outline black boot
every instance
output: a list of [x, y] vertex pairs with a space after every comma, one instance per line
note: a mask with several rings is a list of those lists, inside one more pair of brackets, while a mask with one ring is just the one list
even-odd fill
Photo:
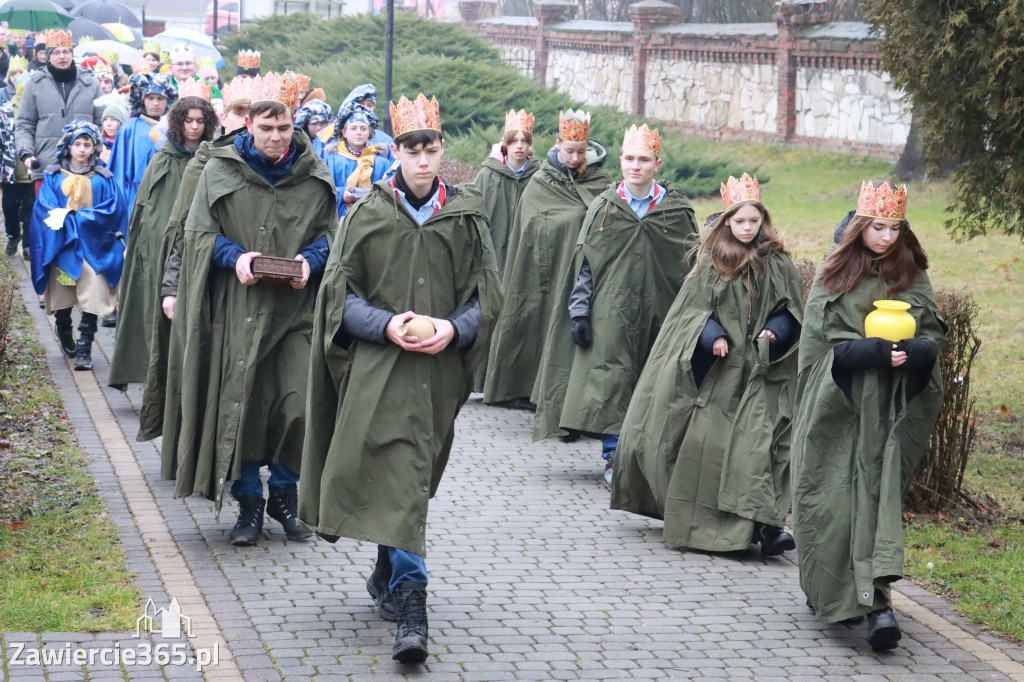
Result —
[[389, 586], [392, 570], [388, 548], [382, 545], [378, 545], [378, 554], [374, 570], [366, 583], [367, 591], [376, 603], [379, 616], [383, 619], [393, 622], [397, 620], [397, 609], [393, 595], [390, 590]]
[[895, 648], [902, 637], [901, 631], [896, 621], [895, 616], [891, 608], [887, 606], [872, 612], [867, 615], [868, 643], [874, 651], [882, 651]]
[[54, 332], [59, 344], [61, 352], [67, 357], [72, 359], [76, 357], [77, 349], [76, 341], [72, 329], [71, 312], [71, 308], [54, 311], [55, 317], [55, 323]]
[[230, 543], [237, 546], [251, 546], [256, 544], [262, 533], [265, 500], [254, 495], [244, 495], [238, 499], [239, 513], [236, 523], [229, 535]]
[[269, 499], [266, 506], [266, 514], [282, 525], [289, 540], [305, 540], [312, 536], [312, 531], [297, 522], [297, 485], [293, 483], [280, 488], [275, 486], [269, 489]]
[[762, 556], [778, 556], [782, 555], [784, 551], [791, 551], [796, 548], [794, 539], [792, 535], [781, 528], [767, 525], [763, 525], [760, 532]]
[[392, 658], [402, 663], [422, 663], [428, 657], [427, 640], [426, 586], [422, 584], [410, 581], [399, 583], [394, 595], [397, 607], [397, 626]]
[[92, 370], [93, 366], [91, 355], [92, 340], [79, 337], [77, 342], [75, 358], [75, 364], [74, 369], [77, 371], [85, 371]]
[[107, 317], [103, 317], [101, 323], [104, 328], [116, 328], [117, 324], [117, 312]]

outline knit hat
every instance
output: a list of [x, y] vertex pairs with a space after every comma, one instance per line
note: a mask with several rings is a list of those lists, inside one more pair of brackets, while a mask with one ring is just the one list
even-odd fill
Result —
[[128, 111], [124, 106], [115, 104], [106, 107], [103, 112], [102, 119], [113, 118], [124, 124], [128, 117]]

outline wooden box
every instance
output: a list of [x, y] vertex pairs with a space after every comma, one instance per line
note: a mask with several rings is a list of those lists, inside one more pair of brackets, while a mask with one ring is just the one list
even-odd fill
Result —
[[271, 284], [286, 284], [294, 280], [302, 280], [302, 260], [263, 256], [255, 256], [251, 262], [251, 271], [254, 277], [264, 283]]

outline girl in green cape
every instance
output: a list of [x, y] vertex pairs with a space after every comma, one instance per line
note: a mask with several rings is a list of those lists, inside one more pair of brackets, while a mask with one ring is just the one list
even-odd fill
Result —
[[732, 177], [721, 187], [725, 210], [702, 235], [695, 264], [668, 313], [632, 397], [622, 427], [612, 485], [612, 507], [664, 520], [664, 541], [668, 546], [714, 551], [740, 551], [759, 540], [763, 556], [773, 556], [794, 548], [793, 538], [781, 528], [790, 507], [789, 463], [791, 384], [796, 374], [795, 346], [799, 335], [801, 294], [798, 274], [760, 199], [758, 181], [745, 174], [738, 180]]
[[[927, 257], [905, 218], [907, 188], [884, 183], [864, 182], [856, 211], [817, 274], [806, 304], [806, 321], [800, 340], [797, 394], [801, 397], [794, 421], [793, 469], [795, 534], [800, 553], [800, 581], [810, 607], [828, 622], [859, 620], [867, 615], [869, 644], [877, 651], [895, 647], [902, 636], [890, 606], [890, 584], [903, 576], [902, 493], [924, 453], [941, 404], [942, 386], [937, 353], [945, 330], [926, 271]], [[874, 301], [893, 299], [907, 303], [917, 326], [915, 336], [897, 343], [877, 337], [865, 337], [865, 318], [874, 308]]]

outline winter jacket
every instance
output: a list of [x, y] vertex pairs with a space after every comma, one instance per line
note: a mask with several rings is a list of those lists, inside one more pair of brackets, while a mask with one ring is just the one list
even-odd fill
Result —
[[98, 78], [91, 72], [79, 67], [79, 73], [66, 101], [61, 95], [56, 82], [48, 69], [34, 71], [25, 87], [17, 118], [15, 138], [19, 157], [34, 156], [39, 161], [40, 169], [32, 171], [32, 179], [43, 178], [43, 169], [54, 161], [57, 144], [60, 140], [62, 128], [71, 121], [78, 119], [101, 125], [103, 108], [94, 106], [94, 100], [103, 95]]

